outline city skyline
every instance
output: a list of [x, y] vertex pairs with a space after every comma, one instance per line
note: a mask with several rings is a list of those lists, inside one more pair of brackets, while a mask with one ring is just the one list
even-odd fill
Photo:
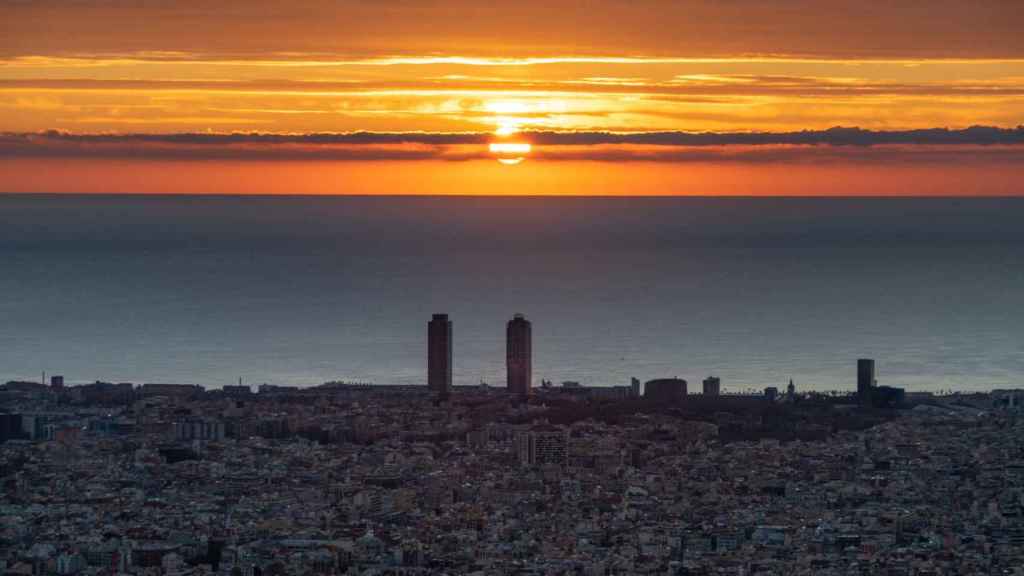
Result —
[[[256, 393], [238, 386], [208, 393], [189, 386], [96, 384], [70, 387], [54, 385], [0, 384], [0, 459], [5, 513], [21, 521], [24, 541], [0, 546], [0, 559], [13, 573], [80, 574], [108, 571], [130, 574], [363, 574], [389, 571], [422, 574], [485, 572], [510, 576], [523, 571], [713, 573], [742, 566], [753, 573], [769, 565], [805, 576], [857, 566], [881, 573], [912, 566], [951, 573], [999, 572], [1017, 565], [1023, 532], [1012, 494], [1021, 488], [1017, 477], [1022, 389], [950, 396], [916, 393], [891, 406], [862, 405], [855, 394], [839, 399], [807, 392], [779, 396], [773, 386], [757, 397], [632, 397], [572, 387], [542, 389], [540, 398], [514, 399], [502, 389], [468, 389], [439, 404], [425, 385], [393, 393], [379, 387], [337, 383], [311, 389], [268, 387]], [[670, 396], [679, 380], [661, 380]], [[860, 497], [833, 498], [837, 489]]]
[[[428, 323], [426, 387], [438, 400], [449, 400], [452, 392], [454, 342], [453, 322], [446, 313], [434, 313]], [[526, 399], [532, 392], [532, 323], [526, 319], [524, 314], [517, 313], [506, 323], [506, 392]], [[632, 376], [626, 397], [649, 398], [659, 402], [671, 403], [689, 396], [687, 380], [678, 378], [655, 378], [644, 383]], [[861, 404], [872, 404], [878, 391], [874, 359], [858, 358], [856, 362], [856, 386], [852, 394]], [[711, 375], [702, 380], [701, 395], [716, 398], [723, 393], [721, 378]], [[751, 387], [731, 393], [735, 395], [764, 395], [774, 400], [778, 392], [778, 386], [767, 386], [761, 391]], [[591, 385], [581, 386], [579, 381], [563, 381], [562, 388], [595, 388]], [[794, 382], [791, 377], [785, 393], [791, 398], [795, 393]], [[64, 376], [55, 376], [53, 380], [63, 386]], [[542, 380], [545, 389], [554, 386], [550, 381]], [[619, 390], [624, 386], [617, 384], [605, 387]], [[885, 390], [898, 390], [903, 394], [903, 389], [885, 386]]]

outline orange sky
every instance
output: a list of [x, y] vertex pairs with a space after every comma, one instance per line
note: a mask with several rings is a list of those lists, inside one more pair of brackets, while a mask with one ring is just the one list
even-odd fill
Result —
[[[553, 131], [792, 132], [850, 125], [882, 131], [981, 125], [1011, 128], [1024, 123], [1024, 13], [1017, 2], [754, 2], [625, 1], [478, 3], [464, 1], [346, 2], [75, 2], [46, 0], [0, 4], [0, 133], [30, 133], [53, 130], [82, 134], [421, 132], [425, 133]], [[620, 154], [545, 155], [540, 149], [521, 165], [477, 167], [477, 162], [447, 162], [437, 158], [392, 159], [402, 170], [382, 170], [381, 158], [342, 164], [289, 157], [289, 166], [244, 162], [147, 158], [144, 162], [80, 157], [80, 150], [44, 157], [20, 152], [1, 162], [0, 191], [155, 191], [169, 188], [142, 175], [173, 172], [177, 191], [289, 192], [287, 182], [305, 192], [514, 193], [808, 193], [806, 183], [823, 170], [835, 178], [920, 175], [903, 187], [891, 183], [873, 187], [895, 193], [1020, 193], [1004, 176], [1019, 163], [1020, 153], [1001, 151], [989, 158], [986, 146], [965, 146], [960, 153], [898, 155], [915, 169], [843, 148], [822, 168], [816, 151], [807, 162], [790, 153], [748, 161], [678, 161], [687, 154], [658, 153], [643, 162], [619, 163]], [[865, 193], [868, 186], [818, 180], [819, 193]], [[962, 174], [973, 173], [982, 183], [964, 188]], [[298, 177], [294, 166], [316, 171], [313, 178]], [[769, 188], [760, 175], [782, 179]], [[329, 183], [338, 177], [348, 183], [343, 189]]]

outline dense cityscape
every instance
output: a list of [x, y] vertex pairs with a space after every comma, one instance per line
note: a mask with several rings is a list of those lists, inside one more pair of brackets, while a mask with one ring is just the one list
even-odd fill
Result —
[[0, 0], [0, 576], [1024, 576], [1024, 321], [1024, 213], [1024, 0], [515, 0]]
[[197, 385], [112, 383], [66, 385], [62, 376], [6, 383], [0, 391], [0, 574], [277, 575], [282, 574], [479, 575], [772, 574], [1024, 574], [1024, 389], [940, 395], [877, 385], [874, 359], [851, 359], [851, 393], [800, 391], [792, 380], [749, 395], [729, 391], [728, 383], [708, 375], [696, 392], [681, 378], [659, 378], [601, 387], [572, 382], [532, 384], [532, 323], [518, 313], [506, 325], [507, 387], [451, 385], [455, 342], [452, 320], [438, 313], [427, 323], [425, 387], [331, 382], [313, 388], [231, 385], [209, 390]]

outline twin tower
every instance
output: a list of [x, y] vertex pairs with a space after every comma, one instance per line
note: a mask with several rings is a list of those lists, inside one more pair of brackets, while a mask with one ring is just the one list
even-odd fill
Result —
[[[521, 314], [516, 314], [506, 325], [506, 349], [507, 389], [509, 393], [524, 397], [530, 394], [532, 383], [532, 324]], [[453, 328], [452, 323], [447, 314], [434, 314], [428, 325], [428, 388], [440, 398], [446, 398], [450, 395], [452, 387]]]

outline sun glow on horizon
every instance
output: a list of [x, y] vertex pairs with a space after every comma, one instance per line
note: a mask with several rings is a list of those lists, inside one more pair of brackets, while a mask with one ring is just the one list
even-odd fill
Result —
[[499, 136], [508, 136], [519, 132], [519, 127], [517, 121], [510, 119], [503, 119], [499, 122], [499, 126], [494, 133]]
[[492, 153], [509, 154], [524, 154], [529, 153], [532, 149], [532, 145], [528, 143], [518, 142], [495, 142], [489, 144], [489, 149]]
[[524, 102], [514, 101], [501, 100], [488, 102], [484, 106], [485, 110], [496, 115], [492, 121], [497, 127], [494, 132], [497, 136], [507, 136], [519, 132], [523, 121], [518, 115], [525, 114], [530, 111], [528, 107]]
[[515, 165], [520, 163], [525, 159], [525, 155], [531, 152], [533, 146], [529, 143], [521, 142], [493, 142], [489, 144], [489, 151], [497, 156], [498, 161], [507, 165]]
[[[488, 101], [483, 106], [483, 110], [494, 115], [486, 120], [495, 127], [494, 133], [499, 136], [508, 136], [527, 129], [556, 129], [573, 127], [572, 118], [565, 115], [573, 106], [562, 96], [556, 96], [548, 92], [540, 92], [525, 99], [505, 99]], [[582, 110], [586, 107], [581, 102], [577, 102], [575, 108]]]

